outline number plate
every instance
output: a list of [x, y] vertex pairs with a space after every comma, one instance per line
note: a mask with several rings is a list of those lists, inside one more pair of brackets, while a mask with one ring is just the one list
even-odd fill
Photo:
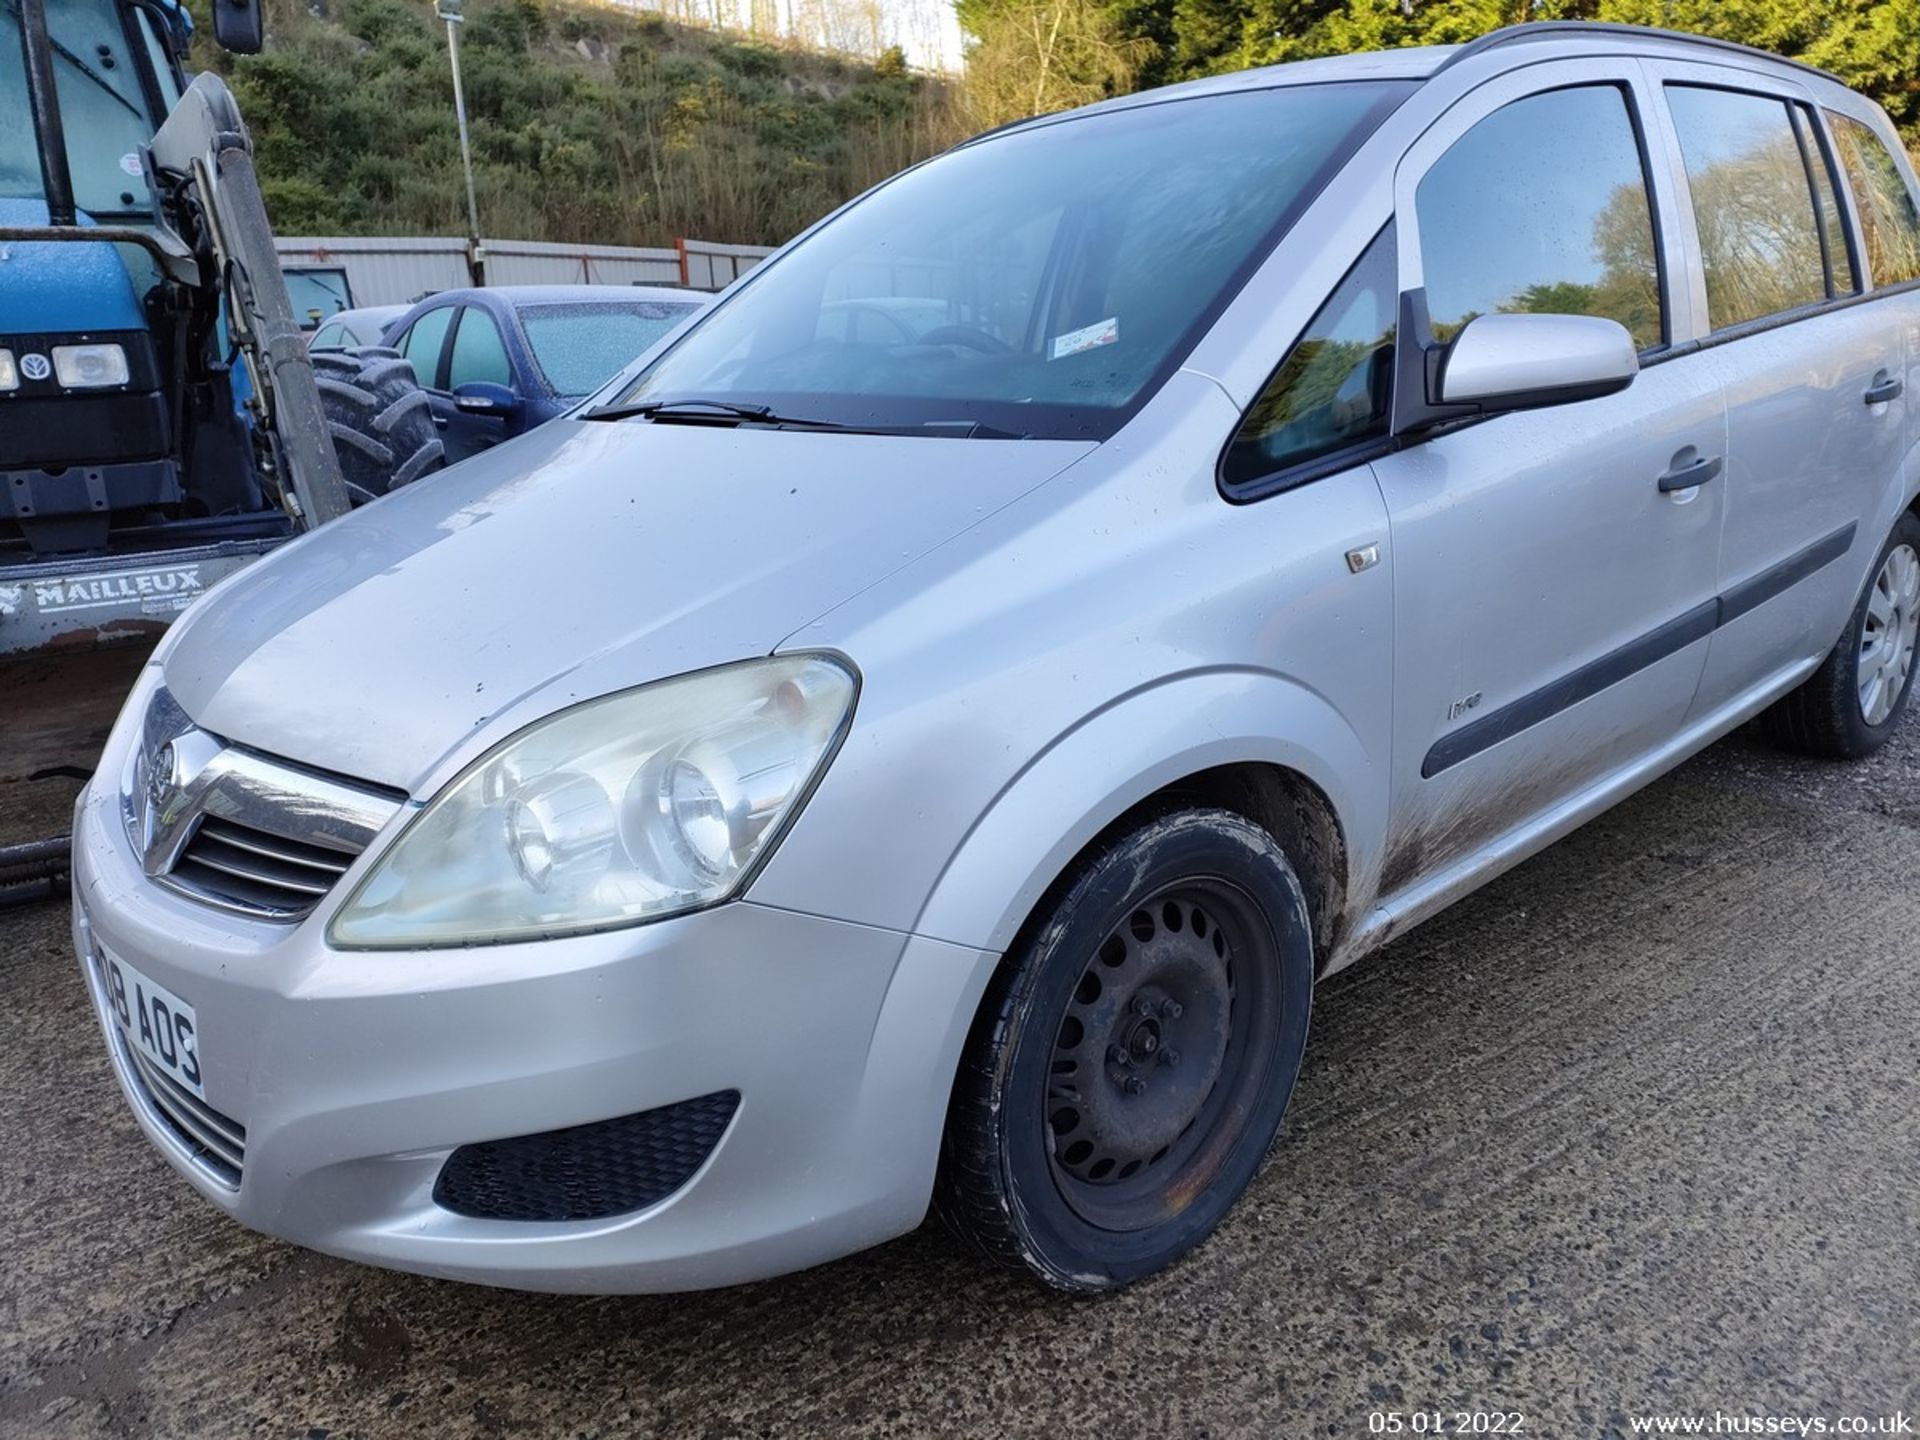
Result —
[[198, 1098], [205, 1099], [198, 1054], [199, 1030], [193, 1006], [119, 959], [101, 951], [99, 959], [109, 1010], [129, 1044], [169, 1077]]

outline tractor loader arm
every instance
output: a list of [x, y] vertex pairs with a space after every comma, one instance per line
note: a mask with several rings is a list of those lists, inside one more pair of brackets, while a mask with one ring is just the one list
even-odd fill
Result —
[[347, 513], [349, 503], [304, 338], [295, 322], [252, 156], [251, 143], [230, 90], [216, 75], [198, 75], [153, 137], [149, 150], [155, 173], [193, 189], [205, 220], [217, 281], [225, 286], [227, 326], [253, 385], [250, 400], [259, 433], [266, 441], [283, 503], [298, 524], [307, 529]]

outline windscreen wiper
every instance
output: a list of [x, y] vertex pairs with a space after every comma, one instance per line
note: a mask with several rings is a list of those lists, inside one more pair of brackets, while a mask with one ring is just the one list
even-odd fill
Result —
[[931, 421], [905, 426], [858, 425], [819, 418], [782, 415], [769, 406], [708, 399], [645, 401], [629, 404], [613, 404], [582, 412], [582, 420], [615, 421], [639, 418], [653, 422], [728, 425], [756, 424], [772, 428], [811, 430], [856, 434], [926, 434], [930, 429], [959, 438], [1022, 438], [1026, 436], [968, 421]]
[[581, 419], [611, 421], [639, 418], [655, 421], [725, 424], [760, 424], [777, 427], [835, 430], [855, 430], [860, 428], [828, 420], [778, 415], [768, 406], [707, 399], [645, 401], [632, 404], [604, 406], [584, 412]]

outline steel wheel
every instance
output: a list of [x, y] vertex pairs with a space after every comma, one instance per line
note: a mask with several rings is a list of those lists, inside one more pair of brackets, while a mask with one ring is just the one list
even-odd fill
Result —
[[[1108, 934], [1087, 960], [1056, 1033], [1047, 1106], [1050, 1169], [1064, 1199], [1084, 1220], [1108, 1230], [1140, 1229], [1165, 1213], [1164, 1194], [1209, 1177], [1218, 1167], [1209, 1142], [1217, 1138], [1219, 1118], [1264, 1077], [1278, 988], [1262, 979], [1273, 974], [1271, 929], [1258, 924], [1245, 893], [1221, 879], [1194, 879], [1166, 888], [1148, 898]], [[1247, 993], [1236, 982], [1244, 973]]]
[[1090, 849], [1035, 911], [983, 999], [952, 1098], [935, 1203], [946, 1221], [985, 1256], [1029, 1271], [1049, 1286], [1083, 1293], [1120, 1287], [1162, 1269], [1206, 1238], [1253, 1179], [1279, 1128], [1307, 1040], [1314, 960], [1311, 920], [1299, 876], [1273, 835], [1242, 815], [1216, 808], [1193, 808], [1145, 820]]
[[1857, 667], [1859, 702], [1862, 716], [1869, 726], [1879, 726], [1887, 720], [1905, 690], [1920, 640], [1920, 556], [1911, 545], [1898, 545], [1889, 552], [1868, 594]]

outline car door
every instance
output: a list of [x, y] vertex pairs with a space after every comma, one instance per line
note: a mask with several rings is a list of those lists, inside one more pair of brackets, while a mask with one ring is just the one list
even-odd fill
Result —
[[1852, 222], [1858, 262], [1878, 306], [1894, 316], [1903, 332], [1906, 368], [1898, 398], [1905, 399], [1907, 447], [1920, 446], [1920, 182], [1886, 131], [1884, 118], [1851, 94], [1842, 99], [1834, 98], [1820, 111], [1844, 175], [1843, 202]]
[[1722, 611], [1696, 704], [1697, 714], [1709, 715], [1829, 651], [1855, 602], [1863, 569], [1884, 537], [1878, 512], [1904, 457], [1907, 399], [1899, 392], [1906, 344], [1898, 307], [1852, 302], [1862, 287], [1841, 201], [1832, 139], [1806, 91], [1794, 81], [1721, 65], [1650, 62], [1681, 166], [1681, 239], [1694, 250], [1703, 355], [1720, 377], [1728, 399], [1727, 517], [1720, 562]]
[[1720, 383], [1708, 364], [1671, 343], [1692, 323], [1687, 298], [1665, 282], [1679, 267], [1660, 220], [1670, 205], [1671, 174], [1645, 159], [1645, 88], [1632, 61], [1579, 60], [1530, 67], [1472, 91], [1408, 150], [1395, 176], [1403, 344], [1432, 352], [1475, 315], [1507, 311], [1601, 315], [1626, 325], [1642, 353], [1642, 370], [1624, 391], [1596, 399], [1422, 429], [1415, 422], [1425, 363], [1399, 365], [1395, 451], [1373, 462], [1389, 513], [1395, 572], [1396, 658], [1392, 822], [1381, 891], [1409, 910], [1474, 870], [1508, 838], [1515, 854], [1551, 810], [1674, 741], [1703, 671], [1726, 494], [1712, 479], [1727, 443]]
[[458, 392], [463, 385], [482, 382], [517, 391], [512, 365], [500, 328], [492, 315], [482, 306], [467, 304], [460, 306], [449, 354], [444, 396], [435, 398], [436, 414], [446, 415], [442, 438], [450, 464], [497, 444], [508, 435], [508, 419], [502, 414], [462, 407]]

